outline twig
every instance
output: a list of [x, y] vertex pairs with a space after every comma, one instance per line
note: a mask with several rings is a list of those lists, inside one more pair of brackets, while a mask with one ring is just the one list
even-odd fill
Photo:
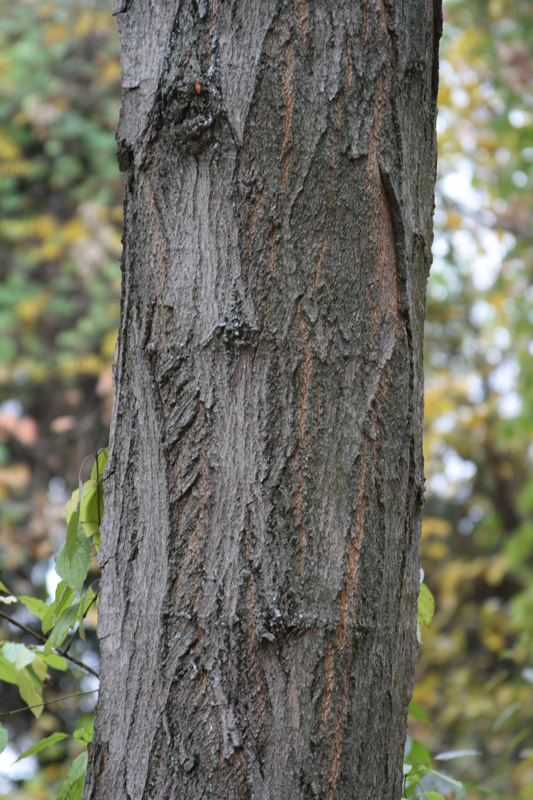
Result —
[[93, 693], [98, 691], [98, 689], [94, 689], [85, 691], [74, 693], [56, 698], [52, 700], [42, 702], [34, 705], [26, 706], [7, 712], [0, 713], [0, 717], [4, 717], [25, 711], [29, 709], [37, 708], [43, 706], [48, 705], [68, 699], [72, 697]]
[[[62, 656], [97, 678], [99, 678], [98, 672], [77, 658], [61, 648], [54, 648], [54, 650], [57, 654]], [[0, 616], [12, 624], [35, 638], [42, 643], [46, 644], [47, 639], [11, 617], [0, 610]]]
[[42, 643], [46, 643], [46, 638], [19, 622], [14, 619], [0, 610], [0, 616], [15, 626], [36, 638], [38, 640]]

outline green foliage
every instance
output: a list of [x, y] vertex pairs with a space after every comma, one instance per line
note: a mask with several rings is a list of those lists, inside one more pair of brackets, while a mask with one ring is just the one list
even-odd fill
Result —
[[429, 627], [433, 618], [435, 611], [435, 601], [431, 592], [425, 583], [421, 583], [418, 601], [417, 632], [417, 637], [420, 644], [422, 644], [421, 631], [421, 625]]
[[68, 734], [57, 732], [46, 737], [39, 742], [34, 744], [20, 755], [17, 759], [17, 762], [27, 757], [38, 753], [47, 748], [51, 747], [63, 739], [68, 738]]
[[81, 800], [82, 791], [87, 764], [87, 752], [83, 752], [75, 759], [68, 773], [67, 778], [57, 799], [58, 800]]
[[[94, 463], [90, 478], [83, 483], [80, 475], [79, 488], [73, 495], [66, 508], [67, 540], [61, 547], [56, 559], [56, 570], [63, 580], [58, 583], [53, 601], [49, 603], [27, 596], [16, 598], [40, 620], [42, 632], [48, 636], [38, 637], [43, 643], [36, 645], [7, 641], [2, 644], [0, 658], [0, 680], [17, 686], [21, 698], [37, 719], [42, 714], [45, 704], [43, 697], [44, 682], [48, 675], [48, 668], [67, 671], [67, 659], [83, 668], [84, 664], [69, 655], [70, 644], [64, 651], [60, 649], [70, 632], [85, 638], [83, 622], [93, 604], [97, 601], [97, 596], [92, 586], [84, 587], [91, 562], [92, 550], [96, 553], [98, 549], [100, 523], [103, 513], [103, 475], [109, 450], [105, 448], [93, 455]], [[82, 753], [73, 762], [58, 798], [81, 798], [86, 765], [86, 753]], [[54, 732], [33, 745], [22, 753], [17, 761], [52, 747], [69, 736], [62, 732]], [[92, 737], [92, 724], [74, 731], [73, 740], [86, 748]], [[69, 524], [74, 517], [78, 523], [70, 554], [67, 547]], [[0, 751], [6, 748], [8, 740], [6, 729], [0, 725]], [[5, 584], [0, 582], [0, 590], [9, 593]], [[26, 631], [35, 636], [30, 628], [20, 626]]]
[[[98, 526], [81, 516], [84, 541], [78, 537], [78, 526], [71, 524], [68, 559], [60, 558], [63, 585], [50, 608], [44, 609], [44, 587], [34, 580], [35, 598], [28, 584], [34, 565], [44, 565], [54, 549], [52, 542], [57, 520], [46, 512], [52, 504], [47, 492], [49, 479], [72, 474], [79, 462], [79, 453], [106, 439], [112, 392], [110, 373], [118, 320], [120, 233], [122, 213], [122, 179], [116, 166], [114, 133], [120, 102], [120, 75], [118, 38], [107, 0], [21, 0], [17, 4], [0, 0], [0, 403], [0, 526], [2, 530], [1, 573], [26, 609], [41, 620], [44, 642], [30, 648], [46, 663], [52, 673], [48, 696], [54, 696], [54, 670], [63, 669], [62, 686], [77, 685], [77, 668], [66, 671], [66, 661], [53, 647], [70, 648], [71, 635], [76, 631], [72, 653], [96, 652], [93, 588], [83, 588], [87, 555], [98, 546]], [[47, 726], [72, 724], [69, 702], [59, 711], [34, 710], [33, 737], [52, 732]], [[42, 698], [41, 688], [27, 666], [17, 673], [14, 664], [3, 658], [0, 647], [0, 670], [18, 691], [19, 683]], [[2, 402], [17, 400], [21, 412], [5, 414]], [[59, 777], [50, 769], [42, 780], [46, 786], [54, 786]], [[29, 789], [32, 800], [43, 789], [38, 782]], [[78, 646], [88, 620], [86, 648]], [[10, 628], [4, 624], [0, 637], [10, 635]], [[1, 700], [14, 699], [6, 689]], [[16, 732], [24, 735], [24, 726], [17, 726]], [[93, 500], [99, 494], [91, 484]]]
[[0, 108], [0, 254], [9, 252], [8, 271], [0, 276], [4, 284], [0, 304], [0, 340], [0, 395], [8, 390], [15, 374], [23, 375], [25, 384], [48, 382], [54, 374], [61, 383], [79, 374], [98, 375], [109, 365], [109, 353], [93, 351], [115, 330], [118, 310], [116, 261], [120, 253], [120, 180], [115, 159], [114, 133], [119, 104], [118, 42], [108, 7], [93, 10], [68, 0], [50, 3], [39, 0], [15, 4], [0, 0], [0, 69], [2, 76], [2, 98]]
[[[435, 261], [428, 287], [428, 310], [426, 332], [426, 415], [425, 452], [428, 487], [421, 559], [438, 606], [432, 625], [424, 635], [414, 696], [432, 721], [411, 720], [410, 732], [435, 752], [453, 750], [479, 753], [454, 762], [454, 773], [465, 782], [473, 779], [489, 786], [492, 797], [500, 794], [522, 800], [533, 792], [533, 715], [531, 671], [533, 660], [533, 574], [531, 520], [533, 489], [533, 454], [530, 443], [533, 414], [533, 373], [531, 353], [533, 179], [533, 96], [530, 91], [533, 72], [531, 3], [520, 0], [496, 0], [486, 3], [451, 0], [445, 4], [445, 33], [441, 54], [439, 141], [440, 163], [437, 190]], [[480, 789], [468, 789], [469, 800], [481, 797]]]

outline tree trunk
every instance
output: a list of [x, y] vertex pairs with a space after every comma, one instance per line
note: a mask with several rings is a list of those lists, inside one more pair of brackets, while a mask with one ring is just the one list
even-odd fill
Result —
[[123, 104], [117, 137], [120, 164], [126, 171], [122, 312], [115, 371], [116, 392], [101, 558], [103, 573], [99, 628], [103, 675], [84, 799], [392, 800], [401, 796], [403, 748], [415, 660], [420, 520], [424, 486], [421, 440], [423, 410], [422, 345], [426, 281], [430, 264], [436, 152], [435, 133], [440, 0], [115, 0], [122, 45]]

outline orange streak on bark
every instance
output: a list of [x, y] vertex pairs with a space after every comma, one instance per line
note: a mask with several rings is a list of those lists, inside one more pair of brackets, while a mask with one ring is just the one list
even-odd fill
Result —
[[283, 93], [285, 105], [283, 124], [283, 134], [279, 152], [280, 158], [283, 153], [284, 148], [291, 135], [291, 126], [294, 100], [293, 97], [292, 78], [294, 67], [294, 57], [291, 43], [287, 43], [286, 58], [286, 65], [283, 77]]
[[328, 785], [327, 800], [334, 800], [336, 792], [342, 744], [343, 724], [343, 720], [347, 702], [349, 682], [349, 669], [345, 677], [345, 682], [343, 699], [335, 723], [335, 737], [332, 745], [333, 755], [330, 764]]
[[244, 772], [244, 768], [242, 754], [241, 750], [236, 750], [235, 752], [237, 763], [238, 774], [239, 780], [243, 794], [243, 796], [247, 796], [248, 790], [246, 778]]
[[215, 35], [216, 27], [217, 0], [212, 0], [210, 10], [210, 24], [209, 33], [207, 39], [207, 52], [209, 56], [211, 53], [213, 39]]
[[286, 190], [289, 168], [292, 156], [292, 147], [290, 150], [283, 166], [283, 185]]
[[321, 722], [319, 724], [317, 731], [317, 736], [327, 717], [330, 709], [331, 699], [334, 683], [334, 672], [333, 668], [334, 654], [334, 648], [332, 644], [329, 644], [327, 650], [325, 658], [325, 684], [323, 694]]
[[368, 12], [369, 0], [366, 1], [364, 8], [364, 38], [367, 43], [368, 41]]
[[399, 323], [400, 288], [399, 283], [398, 262], [391, 211], [379, 171], [377, 175], [379, 193], [376, 201], [377, 209], [375, 223], [375, 229], [379, 231], [377, 251], [377, 260], [375, 272], [375, 279], [379, 286], [379, 298], [371, 298], [372, 310], [372, 328], [370, 336], [370, 342], [372, 347], [379, 324], [397, 319]]

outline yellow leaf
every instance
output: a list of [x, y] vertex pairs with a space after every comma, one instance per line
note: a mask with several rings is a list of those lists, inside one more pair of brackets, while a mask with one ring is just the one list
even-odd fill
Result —
[[31, 221], [30, 228], [30, 234], [43, 240], [47, 239], [57, 232], [59, 227], [58, 222], [52, 215], [41, 215], [36, 217]]
[[36, 321], [40, 314], [48, 304], [49, 298], [47, 292], [43, 292], [34, 297], [21, 300], [15, 307], [15, 312], [18, 318], [24, 322], [30, 324]]
[[117, 337], [117, 330], [111, 331], [105, 336], [101, 346], [101, 350], [102, 356], [108, 358], [112, 358], [114, 354], [116, 345]]
[[63, 41], [69, 37], [70, 31], [67, 26], [54, 23], [46, 25], [43, 38], [43, 44], [48, 45]]
[[[120, 64], [118, 60], [109, 61], [99, 74], [99, 81], [104, 84], [108, 84], [118, 82], [120, 79]], [[122, 214], [122, 207], [121, 209], [121, 216]]]
[[74, 30], [75, 35], [81, 38], [88, 36], [94, 29], [95, 25], [95, 15], [87, 10], [85, 10], [77, 15], [73, 30]]
[[64, 240], [70, 243], [78, 240], [87, 235], [88, 232], [86, 227], [82, 221], [78, 218], [73, 218], [68, 222], [62, 226], [61, 233]]
[[452, 526], [449, 520], [437, 517], [424, 517], [422, 524], [422, 537], [432, 535], [444, 538], [452, 533]]
[[0, 160], [10, 161], [18, 158], [21, 156], [21, 152], [18, 146], [14, 143], [10, 137], [0, 130]]
[[34, 262], [53, 261], [59, 258], [63, 255], [63, 248], [61, 245], [50, 242], [40, 247], [32, 248], [28, 250], [28, 255]]

